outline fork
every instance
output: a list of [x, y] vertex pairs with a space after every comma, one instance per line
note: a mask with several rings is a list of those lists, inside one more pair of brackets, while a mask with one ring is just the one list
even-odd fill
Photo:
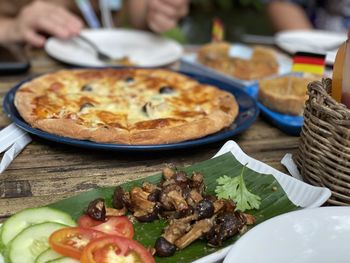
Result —
[[96, 55], [96, 56], [99, 60], [104, 62], [107, 63], [111, 63], [114, 59], [110, 56], [101, 51], [97, 45], [89, 39], [82, 35], [83, 34], [78, 34], [80, 35], [77, 35], [77, 38], [81, 40], [87, 44], [95, 51]]

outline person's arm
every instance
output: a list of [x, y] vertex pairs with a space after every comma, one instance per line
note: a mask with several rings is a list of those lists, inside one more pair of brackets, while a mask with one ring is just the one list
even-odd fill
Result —
[[285, 30], [308, 29], [312, 29], [313, 27], [307, 16], [305, 12], [301, 7], [296, 4], [290, 2], [280, 1], [271, 1], [267, 6], [267, 13], [275, 30], [278, 31]]
[[36, 1], [24, 7], [15, 18], [0, 17], [0, 42], [26, 42], [37, 47], [42, 47], [46, 40], [45, 35], [50, 35], [65, 39], [73, 36], [80, 32], [83, 25], [82, 21], [63, 7], [47, 2]]
[[148, 28], [157, 33], [166, 31], [176, 26], [178, 22], [178, 20], [188, 14], [188, 8], [189, 0], [126, 0], [126, 9], [129, 21], [133, 27], [137, 28], [144, 29]]

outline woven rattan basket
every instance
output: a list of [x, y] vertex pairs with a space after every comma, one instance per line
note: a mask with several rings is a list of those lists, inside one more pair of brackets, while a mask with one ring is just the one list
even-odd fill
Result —
[[301, 136], [297, 153], [294, 158], [301, 174], [306, 181], [314, 185], [327, 187], [332, 191], [332, 195], [328, 202], [334, 205], [350, 205], [350, 110], [346, 108], [343, 104], [337, 103], [329, 94], [331, 87], [331, 79], [323, 79], [325, 80], [312, 82], [308, 86], [309, 99], [306, 103], [304, 114], [304, 125], [302, 129]]

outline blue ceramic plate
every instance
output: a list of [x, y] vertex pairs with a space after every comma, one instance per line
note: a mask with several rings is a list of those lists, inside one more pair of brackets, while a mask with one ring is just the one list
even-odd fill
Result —
[[30, 78], [16, 85], [6, 94], [3, 105], [4, 111], [13, 122], [23, 129], [30, 133], [51, 141], [85, 148], [118, 151], [145, 151], [168, 150], [185, 148], [203, 145], [227, 139], [237, 134], [242, 132], [252, 125], [259, 113], [259, 110], [256, 101], [244, 91], [230, 84], [208, 77], [202, 75], [179, 72], [200, 81], [199, 82], [211, 85], [214, 85], [224, 90], [231, 92], [235, 96], [239, 106], [239, 113], [234, 123], [229, 127], [217, 133], [198, 139], [178, 143], [154, 145], [125, 145], [121, 144], [99, 143], [90, 141], [74, 139], [71, 138], [54, 135], [38, 129], [33, 128], [24, 121], [19, 114], [14, 105], [14, 97], [17, 89], [25, 82], [30, 80]]
[[[261, 114], [271, 123], [287, 134], [295, 136], [299, 136], [303, 125], [304, 120], [303, 116], [298, 116], [288, 115], [280, 113], [273, 111], [266, 107], [262, 104], [258, 102], [258, 106], [261, 111]], [[245, 90], [248, 94], [257, 99], [258, 95], [258, 85], [253, 85], [249, 87], [244, 88], [246, 89]]]

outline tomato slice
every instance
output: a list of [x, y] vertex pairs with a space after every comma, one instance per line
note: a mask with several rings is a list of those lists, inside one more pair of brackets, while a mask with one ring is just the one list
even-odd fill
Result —
[[110, 235], [115, 235], [132, 239], [134, 235], [134, 230], [133, 225], [129, 219], [125, 216], [114, 216], [108, 217], [106, 221], [105, 222], [99, 221], [92, 219], [87, 215], [82, 215], [78, 220], [78, 225], [85, 228], [90, 228], [94, 230], [100, 231]]
[[97, 230], [106, 233], [106, 234], [119, 236], [127, 238], [132, 239], [134, 235], [134, 230], [133, 225], [130, 221], [126, 216], [117, 216], [115, 217], [109, 217], [106, 222], [103, 223], [93, 227], [91, 229]]
[[95, 230], [87, 228], [77, 227], [73, 227], [71, 228], [63, 228], [51, 234], [49, 238], [49, 243], [52, 249], [58, 253], [62, 255], [76, 259], [80, 259], [83, 250], [88, 243], [93, 240], [107, 235], [102, 232]]
[[91, 241], [85, 248], [80, 259], [82, 263], [107, 263], [124, 262], [147, 263], [154, 263], [155, 261], [151, 254], [140, 244], [137, 241], [122, 237], [116, 236], [107, 236], [98, 238]]
[[78, 226], [85, 228], [90, 228], [98, 225], [104, 223], [104, 221], [100, 221], [92, 219], [90, 216], [86, 215], [81, 215], [83, 216], [79, 217], [78, 222]]

